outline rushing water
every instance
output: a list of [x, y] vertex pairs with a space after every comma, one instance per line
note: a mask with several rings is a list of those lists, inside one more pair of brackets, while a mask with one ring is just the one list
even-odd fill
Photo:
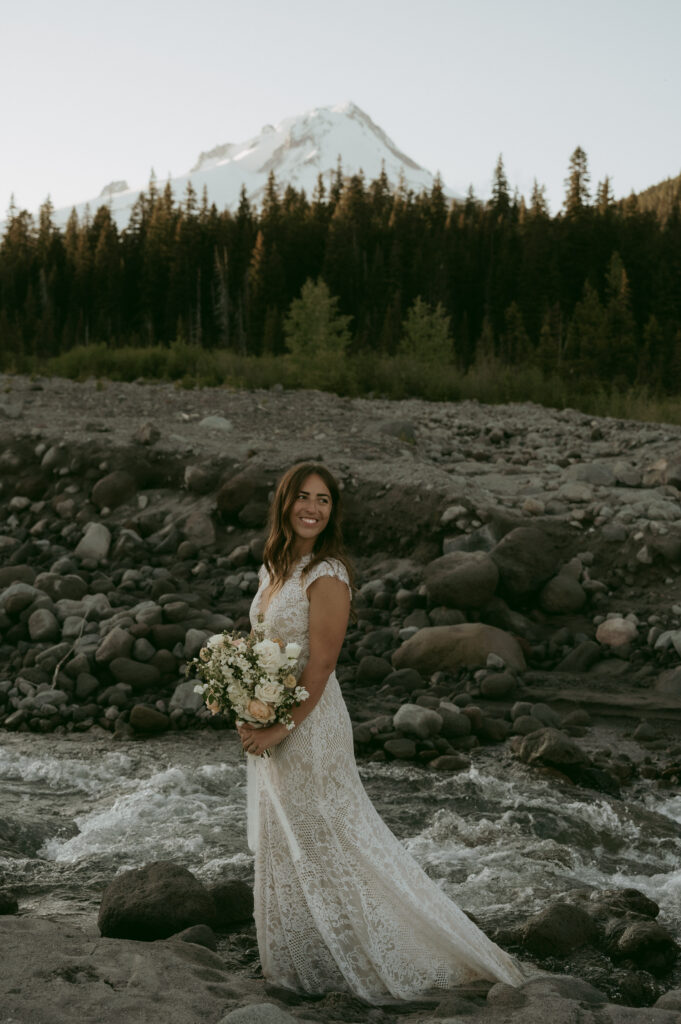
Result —
[[[174, 859], [208, 882], [224, 877], [252, 878], [252, 860], [245, 839], [245, 764], [235, 734], [207, 730], [115, 744], [108, 735], [39, 736], [24, 734], [0, 734], [0, 878], [18, 894], [23, 911], [40, 914], [96, 912], [103, 889], [118, 871], [159, 859]], [[636, 887], [661, 905], [661, 918], [681, 941], [681, 796], [643, 782], [622, 800], [563, 785], [506, 758], [499, 748], [480, 751], [468, 771], [449, 775], [406, 764], [365, 762], [360, 765], [361, 778], [380, 813], [421, 864], [463, 908], [474, 913], [480, 921], [511, 924], [573, 887]]]

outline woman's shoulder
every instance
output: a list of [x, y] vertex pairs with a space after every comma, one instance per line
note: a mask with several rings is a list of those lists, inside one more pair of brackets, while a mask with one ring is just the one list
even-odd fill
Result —
[[350, 586], [350, 578], [347, 568], [342, 560], [329, 556], [311, 567], [309, 571], [304, 575], [304, 584], [306, 589], [316, 580], [323, 577], [329, 577], [338, 579]]

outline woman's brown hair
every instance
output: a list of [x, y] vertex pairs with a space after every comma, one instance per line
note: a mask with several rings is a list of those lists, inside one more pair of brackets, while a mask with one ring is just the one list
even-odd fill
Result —
[[279, 481], [269, 513], [269, 532], [263, 552], [263, 562], [271, 580], [277, 589], [288, 578], [295, 560], [293, 553], [295, 534], [290, 525], [290, 513], [306, 479], [313, 474], [318, 475], [327, 487], [331, 498], [331, 509], [327, 526], [316, 539], [311, 558], [303, 568], [303, 575], [307, 574], [314, 566], [327, 559], [334, 558], [342, 562], [348, 572], [351, 584], [353, 580], [352, 568], [344, 549], [342, 538], [342, 519], [341, 496], [337, 482], [327, 467], [320, 463], [306, 462], [293, 465]]

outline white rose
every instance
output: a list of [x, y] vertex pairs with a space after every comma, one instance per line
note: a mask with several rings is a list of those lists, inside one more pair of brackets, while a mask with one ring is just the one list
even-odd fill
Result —
[[255, 686], [255, 695], [257, 699], [271, 704], [275, 704], [279, 701], [284, 689], [281, 683], [271, 680], [267, 680], [260, 683]]
[[295, 642], [291, 642], [286, 645], [285, 652], [285, 656], [288, 661], [296, 661], [300, 654], [301, 650], [301, 646]]
[[282, 653], [280, 647], [276, 642], [265, 639], [254, 645], [253, 649], [258, 657], [259, 662], [262, 666], [267, 674], [272, 676], [276, 675], [282, 664]]
[[196, 684], [193, 689], [193, 692], [197, 693], [202, 694], [208, 689], [207, 684]]
[[224, 645], [224, 638], [223, 634], [219, 633], [220, 634], [215, 634], [208, 638], [206, 642], [206, 646], [210, 648], [214, 648], [219, 647]]

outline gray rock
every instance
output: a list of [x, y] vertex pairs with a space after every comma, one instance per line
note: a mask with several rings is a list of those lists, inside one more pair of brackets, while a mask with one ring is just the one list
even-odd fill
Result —
[[[39, 574], [36, 578], [35, 585], [56, 602], [67, 600], [79, 602], [87, 595], [87, 583], [78, 575], [70, 572], [65, 575], [53, 572]], [[96, 596], [103, 598], [104, 594]]]
[[541, 702], [533, 703], [531, 714], [543, 724], [547, 726], [558, 727], [560, 723], [560, 718], [559, 714], [546, 704]]
[[215, 471], [199, 465], [189, 465], [185, 467], [184, 478], [184, 484], [186, 489], [196, 494], [206, 494], [215, 487], [216, 477]]
[[385, 658], [372, 655], [365, 655], [360, 661], [357, 669], [356, 682], [359, 685], [372, 685], [380, 683], [393, 673], [393, 668], [390, 662]]
[[602, 656], [601, 649], [598, 643], [591, 641], [582, 641], [558, 664], [557, 671], [567, 673], [576, 673], [587, 672]]
[[217, 939], [212, 929], [208, 925], [198, 924], [187, 928], [169, 937], [168, 941], [179, 941], [196, 944], [215, 952], [217, 951]]
[[210, 415], [203, 418], [198, 424], [202, 429], [223, 433], [228, 433], [232, 431], [233, 427], [232, 422], [224, 417], [219, 415]]
[[54, 614], [48, 609], [44, 608], [32, 612], [29, 618], [28, 623], [29, 637], [36, 642], [46, 642], [57, 640], [60, 635], [60, 630], [58, 621]]
[[415, 425], [412, 421], [399, 419], [395, 419], [385, 421], [379, 425], [381, 433], [387, 434], [395, 437], [402, 441], [412, 445], [416, 444], [416, 429]]
[[111, 533], [103, 523], [92, 522], [87, 525], [84, 535], [76, 547], [74, 553], [76, 557], [82, 560], [91, 559], [98, 562], [107, 558], [111, 543]]
[[461, 709], [458, 706], [446, 701], [443, 701], [438, 704], [437, 712], [442, 720], [441, 734], [447, 739], [454, 739], [471, 734], [471, 720], [468, 716], [461, 713]]
[[116, 680], [130, 685], [134, 691], [139, 692], [154, 689], [160, 684], [160, 672], [154, 665], [140, 663], [125, 657], [119, 657], [112, 660], [109, 665], [110, 671]]
[[[523, 762], [530, 764], [539, 761], [545, 763], [558, 766], [582, 765], [588, 762], [587, 754], [570, 738], [555, 728], [547, 727], [526, 735], [519, 747], [518, 755]], [[514, 724], [514, 728], [518, 723], [519, 719]]]
[[427, 565], [424, 574], [427, 595], [430, 603], [436, 606], [442, 605], [458, 609], [483, 607], [493, 596], [498, 582], [499, 574], [496, 565], [486, 553], [478, 551], [467, 552], [455, 551], [440, 557]]
[[517, 716], [513, 719], [512, 728], [512, 732], [517, 735], [521, 735], [525, 736], [534, 733], [542, 728], [542, 722], [531, 714], [522, 714]]
[[132, 728], [139, 732], [149, 732], [156, 733], [166, 731], [170, 726], [170, 721], [169, 717], [156, 709], [142, 704], [138, 704], [131, 709], [129, 721]]
[[195, 545], [197, 549], [211, 546], [215, 544], [216, 538], [215, 526], [210, 516], [200, 511], [195, 511], [188, 516], [184, 523], [183, 530], [185, 538]]
[[484, 678], [480, 685], [480, 690], [483, 696], [494, 699], [498, 699], [507, 697], [513, 693], [517, 686], [516, 678], [510, 672], [499, 672], [497, 673], [491, 673]]
[[459, 771], [468, 769], [470, 765], [469, 759], [462, 755], [458, 754], [445, 754], [441, 755], [429, 762], [429, 767], [436, 770], [443, 771]]
[[566, 903], [554, 903], [527, 920], [522, 929], [521, 936], [523, 944], [531, 951], [546, 955], [564, 955], [575, 949], [595, 942], [598, 933], [596, 924], [589, 914], [579, 906]]
[[385, 741], [384, 750], [397, 759], [413, 759], [416, 754], [416, 744], [412, 740], [405, 738], [396, 738]]
[[398, 730], [425, 740], [441, 732], [443, 722], [442, 718], [436, 711], [413, 704], [407, 703], [400, 706], [393, 718], [393, 727]]
[[540, 593], [540, 604], [543, 610], [550, 614], [567, 614], [579, 611], [586, 602], [587, 596], [580, 583], [569, 574], [561, 572], [546, 583]]
[[559, 555], [555, 545], [547, 533], [536, 527], [517, 527], [504, 536], [491, 552], [491, 557], [499, 569], [500, 583], [509, 596], [515, 599], [524, 597], [536, 591], [550, 578], [554, 575], [558, 567]]
[[215, 905], [216, 917], [216, 927], [226, 929], [238, 924], [252, 921], [254, 905], [253, 892], [251, 886], [239, 879], [228, 879], [210, 886], [209, 891]]
[[578, 463], [568, 467], [565, 473], [566, 478], [570, 480], [584, 482], [596, 486], [613, 487], [616, 482], [616, 476], [612, 467], [606, 463]]
[[658, 998], [656, 1002], [653, 1004], [656, 1009], [673, 1010], [677, 1010], [681, 1011], [681, 988], [676, 988], [668, 991]]
[[413, 669], [401, 669], [403, 670], [393, 671], [383, 679], [383, 683], [393, 689], [400, 690], [409, 693], [416, 689], [424, 688], [425, 684], [423, 678], [418, 672]]
[[132, 438], [136, 443], [144, 445], [151, 445], [160, 439], [161, 433], [158, 427], [152, 421], [147, 421], [139, 425]]
[[23, 582], [19, 581], [11, 584], [0, 593], [0, 607], [10, 615], [17, 615], [31, 604], [40, 596], [38, 590], [33, 586]]
[[134, 641], [131, 654], [134, 660], [142, 662], [147, 662], [151, 660], [156, 653], [156, 651], [152, 644], [145, 638], [139, 638]]
[[128, 658], [131, 652], [134, 641], [134, 637], [121, 627], [116, 626], [107, 633], [99, 645], [95, 654], [95, 660], [101, 664], [105, 664], [119, 658]]
[[195, 712], [206, 706], [201, 694], [194, 692], [194, 688], [198, 681], [193, 679], [177, 685], [170, 700], [169, 706], [171, 711], [177, 709], [187, 712]]
[[212, 634], [209, 630], [191, 628], [186, 631], [184, 646], [184, 656], [188, 660], [197, 656], [199, 652], [205, 643]]

